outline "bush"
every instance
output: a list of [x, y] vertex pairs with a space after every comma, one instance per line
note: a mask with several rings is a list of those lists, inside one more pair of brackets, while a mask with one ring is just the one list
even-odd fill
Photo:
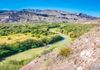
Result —
[[47, 44], [51, 44], [64, 39], [63, 37], [59, 35], [57, 35], [50, 37], [51, 38], [46, 37], [42, 39], [42, 42], [47, 45]]
[[0, 58], [8, 56], [13, 54], [16, 53], [13, 49], [12, 51], [12, 47], [11, 49], [10, 45], [6, 44], [2, 44], [1, 46], [0, 44]]
[[8, 50], [0, 50], [0, 58], [11, 55], [13, 52], [14, 51]]
[[9, 37], [8, 36], [8, 40], [11, 40], [13, 38]]
[[50, 41], [49, 44], [52, 44], [53, 43], [64, 39], [62, 36], [58, 35], [54, 36], [53, 36]]
[[46, 38], [42, 38], [42, 42], [46, 45], [49, 44], [50, 40], [51, 39], [44, 37]]
[[61, 56], [62, 56], [66, 57], [70, 55], [72, 51], [71, 49], [67, 47], [64, 47], [60, 49], [59, 54]]

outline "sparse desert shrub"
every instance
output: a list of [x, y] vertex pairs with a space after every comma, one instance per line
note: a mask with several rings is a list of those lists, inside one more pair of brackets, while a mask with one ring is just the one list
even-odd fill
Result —
[[57, 47], [55, 46], [51, 46], [53, 47], [47, 47], [49, 48], [43, 51], [45, 52], [41, 53], [44, 55], [52, 51]]
[[11, 40], [13, 38], [9, 37], [8, 36], [8, 40]]
[[18, 65], [23, 65], [25, 60], [18, 61], [16, 60], [12, 60], [8, 61], [9, 64]]
[[66, 57], [70, 55], [72, 51], [70, 48], [66, 47], [62, 47], [59, 51], [59, 55], [62, 56]]
[[50, 50], [44, 50], [44, 52], [42, 54], [44, 55], [52, 51]]

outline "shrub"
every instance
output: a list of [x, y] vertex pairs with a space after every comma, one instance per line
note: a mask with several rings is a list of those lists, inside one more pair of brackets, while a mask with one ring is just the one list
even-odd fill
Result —
[[46, 38], [42, 38], [42, 42], [46, 45], [49, 44], [50, 39], [45, 37]]
[[14, 53], [9, 46], [10, 45], [5, 44], [1, 44], [3, 45], [0, 45], [0, 58], [11, 55], [13, 53]]
[[54, 36], [53, 36], [50, 41], [49, 44], [52, 44], [53, 43], [64, 39], [62, 36], [58, 35]]
[[64, 47], [60, 49], [59, 54], [61, 56], [62, 56], [66, 57], [70, 55], [72, 51], [71, 49], [67, 47]]
[[9, 37], [8, 36], [8, 40], [11, 40], [13, 38]]
[[56, 48], [56, 46], [52, 46], [47, 49], [43, 51], [45, 52], [41, 53], [44, 55], [52, 51]]

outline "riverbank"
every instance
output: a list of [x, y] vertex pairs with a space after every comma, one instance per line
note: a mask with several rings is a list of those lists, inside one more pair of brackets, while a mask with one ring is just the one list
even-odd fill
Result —
[[41, 56], [42, 55], [44, 54], [42, 53], [48, 53], [48, 52], [53, 50], [51, 49], [60, 49], [58, 48], [63, 47], [71, 43], [71, 38], [68, 36], [61, 34], [60, 34], [64, 39], [60, 41], [53, 44], [50, 44], [49, 47], [46, 46], [38, 48], [31, 49], [24, 52], [19, 53], [6, 58], [1, 62], [0, 63], [0, 68], [3, 68], [1, 70], [3, 69], [3, 70], [5, 69], [4, 68], [8, 68], [4, 70], [20, 70], [19, 69], [19, 68], [26, 64], [37, 57]]

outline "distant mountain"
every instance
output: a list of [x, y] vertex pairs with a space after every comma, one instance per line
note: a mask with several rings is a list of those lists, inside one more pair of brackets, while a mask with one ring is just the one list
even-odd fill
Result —
[[0, 22], [7, 22], [5, 23], [10, 22], [66, 22], [81, 21], [94, 20], [98, 18], [91, 16], [81, 13], [72, 13], [64, 11], [54, 10], [46, 10], [32, 9], [23, 9], [21, 10], [0, 10]]

